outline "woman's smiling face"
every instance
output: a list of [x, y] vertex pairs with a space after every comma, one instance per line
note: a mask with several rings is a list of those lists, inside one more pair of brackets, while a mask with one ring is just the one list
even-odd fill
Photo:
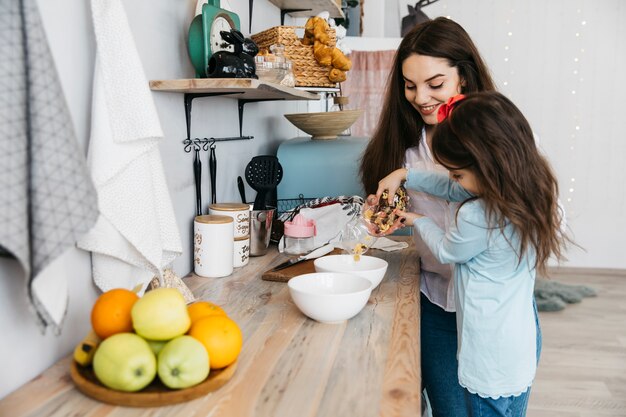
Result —
[[418, 112], [426, 124], [431, 125], [437, 124], [437, 111], [440, 105], [455, 95], [461, 93], [462, 83], [456, 67], [451, 67], [446, 59], [424, 55], [414, 54], [406, 58], [402, 64], [402, 71], [405, 84], [404, 92], [405, 97]]

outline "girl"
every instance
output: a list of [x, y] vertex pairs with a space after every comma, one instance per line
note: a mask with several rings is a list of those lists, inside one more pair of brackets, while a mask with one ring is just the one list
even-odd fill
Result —
[[[435, 125], [438, 106], [456, 94], [495, 90], [494, 84], [487, 68], [476, 47], [465, 30], [452, 20], [442, 17], [420, 24], [404, 37], [396, 54], [378, 127], [365, 152], [360, 168], [361, 176], [365, 191], [369, 194], [376, 192], [379, 179], [400, 166], [447, 173], [445, 168], [435, 163], [432, 157], [430, 146]], [[430, 252], [417, 233], [414, 237], [416, 248], [420, 254], [421, 326], [421, 353], [422, 379], [432, 410], [433, 417], [463, 417], [468, 416], [462, 388], [457, 381], [457, 331], [451, 265], [442, 265]], [[424, 193], [409, 190], [409, 211], [426, 214], [440, 227], [445, 227], [453, 217], [456, 205]]]
[[405, 224], [413, 227], [440, 262], [454, 264], [458, 335], [458, 378], [472, 416], [524, 416], [531, 385], [535, 374], [541, 342], [533, 291], [536, 272], [544, 272], [549, 256], [561, 258], [564, 239], [560, 228], [562, 213], [558, 205], [558, 185], [549, 165], [537, 150], [531, 129], [523, 115], [509, 99], [494, 91], [452, 98], [439, 109], [439, 124], [431, 141], [434, 159], [449, 170], [449, 176], [427, 171], [401, 168], [379, 181], [377, 197], [386, 189], [392, 194], [404, 180], [409, 188], [461, 203], [446, 232], [425, 215], [398, 211]]

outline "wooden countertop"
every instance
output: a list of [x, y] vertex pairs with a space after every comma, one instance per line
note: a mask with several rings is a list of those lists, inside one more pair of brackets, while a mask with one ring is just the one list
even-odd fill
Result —
[[[273, 250], [263, 257], [252, 258], [249, 264], [228, 277], [213, 280], [191, 275], [184, 280], [198, 298], [219, 303], [241, 327], [244, 335], [244, 343], [235, 375], [224, 387], [202, 398], [181, 404], [157, 408], [126, 408], [104, 404], [86, 397], [75, 388], [69, 376], [70, 357], [65, 358], [25, 385], [0, 401], [0, 415], [15, 416], [199, 416], [258, 417], [325, 416], [420, 416], [419, 280], [418, 275], [418, 258], [411, 242], [410, 247], [402, 251], [386, 252], [375, 250], [368, 254], [386, 259], [389, 265], [385, 278], [373, 292], [367, 305], [357, 316], [342, 324], [321, 324], [305, 317], [292, 302], [285, 283], [260, 280], [262, 273], [286, 258]], [[411, 241], [407, 236], [398, 239]]]

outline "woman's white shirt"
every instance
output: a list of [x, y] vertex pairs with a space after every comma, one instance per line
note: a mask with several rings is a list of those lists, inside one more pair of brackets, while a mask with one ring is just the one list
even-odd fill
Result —
[[[455, 301], [454, 282], [452, 278], [453, 264], [441, 264], [434, 256], [418, 234], [414, 234], [413, 238], [420, 257], [421, 266], [420, 277], [420, 290], [431, 302], [450, 312], [455, 312]], [[430, 195], [429, 194], [408, 189], [409, 201], [409, 211], [427, 216], [441, 228], [446, 230], [453, 219], [458, 205]], [[435, 163], [426, 141], [424, 128], [418, 146], [407, 149], [405, 153], [405, 168], [409, 168], [448, 174], [447, 170], [441, 165]]]

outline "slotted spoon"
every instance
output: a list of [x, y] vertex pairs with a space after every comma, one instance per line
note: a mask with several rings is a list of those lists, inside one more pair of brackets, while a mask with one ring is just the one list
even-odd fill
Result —
[[270, 155], [261, 155], [253, 157], [246, 167], [245, 172], [245, 177], [247, 182], [257, 193], [254, 203], [253, 210], [265, 210], [267, 194], [275, 189], [282, 179], [283, 174], [283, 170], [276, 156]]

